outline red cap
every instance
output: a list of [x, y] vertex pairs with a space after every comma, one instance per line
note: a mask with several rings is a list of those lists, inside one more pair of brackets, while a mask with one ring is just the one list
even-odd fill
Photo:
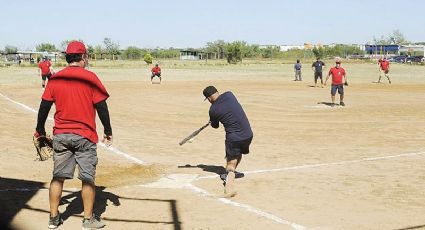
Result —
[[73, 41], [68, 44], [66, 51], [67, 54], [83, 54], [87, 53], [87, 51], [85, 45], [81, 42], [77, 41]]

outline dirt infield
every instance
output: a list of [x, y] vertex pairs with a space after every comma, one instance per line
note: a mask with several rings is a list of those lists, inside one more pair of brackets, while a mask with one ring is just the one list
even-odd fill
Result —
[[[275, 64], [257, 64], [230, 66], [215, 66], [192, 64], [179, 68], [167, 62], [163, 67], [163, 84], [150, 85], [149, 70], [146, 66], [121, 68], [91, 68], [102, 80], [111, 96], [108, 100], [114, 134], [114, 151], [98, 146], [99, 166], [97, 172], [98, 192], [95, 211], [102, 215], [109, 229], [416, 229], [425, 228], [425, 167], [425, 105], [425, 68], [420, 66], [392, 65], [391, 74], [393, 84], [372, 84], [378, 77], [377, 65], [368, 64], [344, 64], [349, 78], [350, 86], [346, 88], [346, 107], [330, 107], [330, 88], [313, 88], [313, 74], [306, 63], [303, 72], [303, 82], [294, 82], [293, 65]], [[36, 113], [42, 92], [36, 68], [11, 68], [0, 68], [0, 119], [2, 143], [0, 147], [0, 212], [2, 221], [15, 229], [46, 229], [48, 217], [48, 185], [51, 176], [52, 162], [36, 162], [31, 139], [36, 123]], [[203, 102], [202, 89], [211, 84], [215, 85], [221, 92], [232, 90], [243, 106], [255, 133], [250, 155], [244, 157], [238, 170], [246, 173], [245, 177], [236, 180], [237, 196], [229, 200], [221, 198], [223, 187], [217, 173], [221, 171], [224, 164], [224, 129], [207, 128], [191, 142], [179, 147], [179, 141], [208, 121], [209, 102]], [[81, 226], [82, 210], [78, 179], [66, 181], [64, 196], [60, 211], [65, 213], [66, 221], [59, 229], [75, 229]], [[46, 129], [51, 131], [52, 123], [50, 119], [46, 124]], [[104, 129], [98, 120], [98, 134]]]

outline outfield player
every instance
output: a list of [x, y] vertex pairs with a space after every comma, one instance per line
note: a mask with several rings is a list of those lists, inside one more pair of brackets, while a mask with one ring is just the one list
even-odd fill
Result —
[[88, 65], [88, 57], [85, 45], [77, 40], [68, 44], [66, 51], [66, 59], [68, 66], [52, 76], [43, 94], [38, 114], [35, 136], [45, 135], [44, 125], [51, 107], [55, 103], [56, 112], [54, 117], [53, 144], [54, 153], [53, 158], [54, 162], [53, 173], [49, 191], [50, 215], [48, 229], [56, 229], [63, 221], [58, 209], [60, 203], [64, 180], [73, 178], [76, 165], [79, 169], [78, 177], [82, 182], [81, 196], [83, 201], [84, 217], [82, 224], [83, 229], [96, 229], [106, 226], [93, 213], [93, 207], [95, 199], [95, 176], [98, 160], [96, 151], [98, 140], [95, 118], [96, 110], [104, 127], [104, 141], [106, 145], [112, 144], [112, 129], [110, 123], [109, 113], [106, 100], [110, 96], [96, 75], [84, 68]]
[[317, 82], [318, 78], [320, 78], [321, 84], [322, 89], [323, 87], [323, 79], [322, 75], [323, 69], [325, 65], [325, 63], [318, 58], [317, 57], [316, 63], [315, 61], [312, 65], [312, 68], [314, 72], [314, 77], [315, 87], [317, 87]]
[[378, 63], [380, 71], [379, 78], [377, 82], [377, 83], [381, 83], [382, 74], [383, 75], [386, 77], [387, 77], [389, 84], [391, 84], [391, 82], [388, 72], [389, 74], [389, 68], [390, 64], [388, 60], [384, 57], [383, 59], [379, 59]]
[[151, 84], [152, 82], [152, 81], [155, 76], [159, 77], [160, 81], [161, 84], [161, 69], [158, 64], [155, 64], [155, 68], [154, 66], [151, 70], [152, 75], [151, 73]]
[[324, 83], [325, 86], [330, 76], [332, 76], [331, 95], [332, 102], [331, 106], [335, 106], [335, 97], [337, 90], [340, 96], [340, 105], [345, 107], [345, 103], [343, 102], [344, 98], [344, 85], [346, 82], [346, 74], [345, 70], [341, 66], [341, 62], [342, 61], [338, 60], [336, 62], [336, 66], [331, 68], [329, 71], [328, 75]]
[[211, 104], [209, 111], [210, 122], [213, 128], [219, 128], [219, 121], [223, 124], [226, 134], [225, 145], [226, 157], [226, 168], [227, 176], [225, 179], [225, 190], [224, 192], [226, 196], [231, 197], [235, 196], [236, 192], [233, 187], [235, 176], [235, 171], [242, 158], [242, 154], [248, 154], [250, 145], [253, 138], [253, 134], [247, 117], [242, 107], [232, 92], [229, 91], [222, 94], [220, 94], [214, 86], [208, 86], [203, 90], [203, 94], [205, 97]]
[[300, 62], [299, 58], [296, 62], [295, 66], [294, 64], [295, 80], [293, 81], [302, 81], [302, 72], [301, 74], [302, 64]]
[[44, 90], [45, 86], [46, 78], [49, 80], [53, 73], [53, 70], [51, 62], [46, 58], [48, 57], [43, 57], [42, 61], [38, 64], [39, 70], [39, 75], [41, 76], [42, 80], [42, 87]]

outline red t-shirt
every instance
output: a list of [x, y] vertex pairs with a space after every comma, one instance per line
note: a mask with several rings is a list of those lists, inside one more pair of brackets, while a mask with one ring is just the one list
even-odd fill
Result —
[[389, 61], [385, 60], [384, 60], [380, 62], [380, 66], [382, 70], [388, 70], [390, 62], [389, 64]]
[[43, 61], [38, 64], [38, 65], [41, 70], [41, 73], [43, 76], [48, 74], [50, 73], [50, 69], [51, 65], [50, 61]]
[[338, 67], [333, 67], [329, 70], [329, 74], [332, 75], [332, 84], [334, 85], [343, 84], [343, 76], [345, 75], [345, 71], [342, 67], [336, 68]]
[[158, 73], [161, 72], [161, 68], [160, 67], [156, 67], [156, 66], [152, 68], [152, 72], [154, 73]]
[[97, 103], [107, 99], [109, 96], [104, 87], [96, 75], [92, 72], [80, 67], [67, 67], [52, 76], [42, 96], [43, 100], [51, 101], [55, 102], [56, 110], [54, 117], [55, 123], [53, 130], [53, 134], [71, 133], [79, 135], [86, 138], [94, 143], [98, 143], [98, 137], [96, 131], [96, 125], [95, 120], [96, 112], [94, 106]]

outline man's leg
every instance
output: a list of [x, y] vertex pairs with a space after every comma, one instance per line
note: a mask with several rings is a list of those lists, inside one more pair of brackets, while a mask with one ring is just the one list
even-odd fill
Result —
[[58, 215], [58, 208], [60, 201], [62, 193], [64, 178], [53, 178], [51, 181], [49, 191], [50, 214], [51, 217], [54, 217]]
[[230, 197], [232, 197], [236, 195], [237, 194], [235, 190], [234, 189], [235, 171], [237, 166], [240, 162], [242, 157], [242, 154], [235, 159], [232, 159], [227, 161], [226, 170], [228, 174], [227, 175], [225, 187], [225, 194]]
[[318, 75], [315, 71], [314, 77], [315, 87], [317, 87], [317, 83]]
[[88, 219], [92, 217], [93, 212], [93, 208], [95, 199], [95, 186], [93, 183], [89, 182], [84, 182], [83, 180], [82, 185], [82, 187], [81, 194], [83, 202], [84, 210], [84, 218]]
[[322, 73], [320, 73], [321, 87], [321, 88], [325, 87], [323, 85], [323, 80]]
[[302, 73], [303, 72], [299, 71], [299, 81], [302, 81]]
[[381, 83], [382, 74], [382, 70], [380, 70], [379, 73], [379, 77], [377, 83]]
[[390, 78], [388, 74], [385, 74], [385, 75], [387, 78], [389, 82], [390, 85], [391, 83], [391, 82]]
[[335, 104], [335, 97], [337, 89], [337, 86], [336, 85], [332, 85], [331, 88], [331, 98], [332, 102], [331, 106], [334, 106]]

